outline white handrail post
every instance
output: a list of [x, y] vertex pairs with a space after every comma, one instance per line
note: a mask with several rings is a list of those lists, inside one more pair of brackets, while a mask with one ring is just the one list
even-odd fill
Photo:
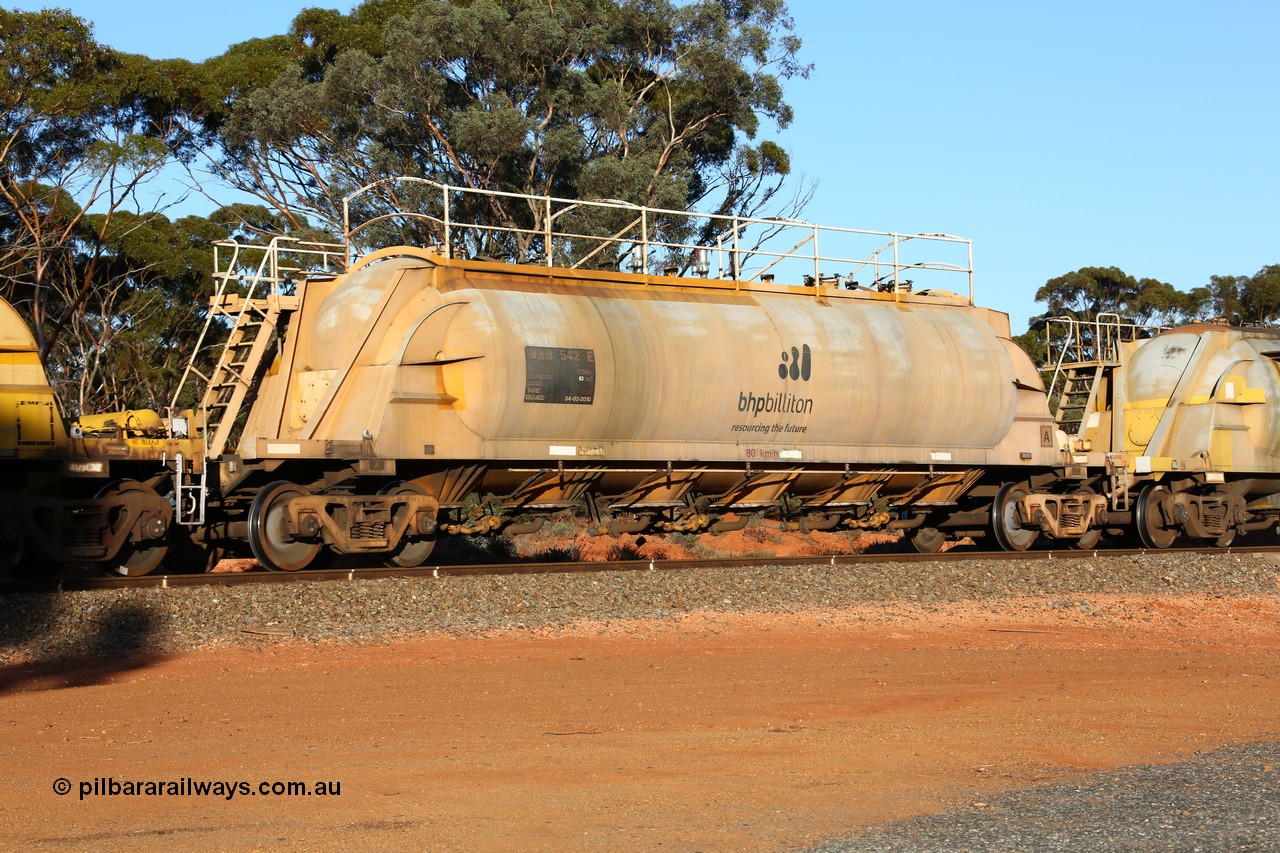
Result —
[[552, 199], [548, 195], [545, 200], [546, 221], [545, 230], [545, 243], [544, 247], [545, 263], [547, 267], [553, 267], [553, 230]]
[[814, 280], [816, 288], [820, 288], [821, 282], [820, 266], [819, 237], [819, 225], [813, 224], [813, 249], [814, 271]]
[[641, 240], [642, 262], [642, 270], [645, 275], [649, 273], [648, 240], [648, 234], [647, 207], [641, 207]]
[[732, 219], [733, 235], [733, 245], [731, 262], [733, 278], [735, 282], [739, 280], [741, 276], [739, 249], [739, 231], [738, 218], [735, 214]]
[[973, 259], [972, 240], [966, 240], [968, 255], [968, 267], [967, 271], [968, 275], [969, 291], [969, 303], [972, 307], [975, 301], [974, 286], [973, 263]]
[[274, 239], [269, 246], [270, 257], [269, 262], [269, 274], [271, 281], [271, 295], [275, 296], [279, 296], [279, 243]]
[[344, 196], [343, 201], [343, 239], [345, 256], [344, 263], [349, 264], [354, 261], [353, 248], [351, 243], [350, 220], [350, 212], [349, 208], [350, 196]]
[[1117, 312], [1100, 312], [1095, 317], [1095, 342], [1096, 356], [1099, 361], [1118, 361], [1119, 355], [1120, 323], [1121, 318]]
[[900, 292], [900, 280], [899, 273], [900, 269], [898, 248], [900, 236], [897, 232], [892, 234], [893, 252], [893, 265], [894, 287], [895, 298], [897, 298]]
[[453, 258], [451, 235], [450, 187], [448, 184], [442, 186], [443, 208], [444, 245], [445, 257], [449, 259]]

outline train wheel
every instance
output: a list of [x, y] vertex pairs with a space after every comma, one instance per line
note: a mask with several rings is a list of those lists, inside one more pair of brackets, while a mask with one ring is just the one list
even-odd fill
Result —
[[1003, 551], [1027, 551], [1038, 537], [1038, 530], [1021, 528], [1017, 519], [1017, 503], [1029, 493], [1025, 484], [1007, 483], [1000, 487], [993, 501], [991, 512], [991, 525], [993, 534]]
[[17, 569], [22, 559], [24, 551], [23, 543], [19, 542], [7, 544], [0, 546], [0, 579], [7, 578], [16, 578], [18, 574]]
[[1144, 547], [1155, 549], [1167, 549], [1176, 541], [1179, 533], [1178, 528], [1165, 526], [1164, 515], [1172, 500], [1172, 494], [1166, 486], [1152, 484], [1143, 488], [1136, 502], [1134, 520], [1139, 539]]
[[[109, 573], [132, 577], [146, 575], [161, 565], [167, 552], [167, 543], [161, 527], [162, 537], [137, 543], [126, 540], [116, 555], [105, 564]], [[113, 530], [124, 517], [135, 518], [141, 513], [155, 506], [156, 492], [142, 483], [129, 480], [122, 480], [109, 484], [97, 493], [97, 498], [120, 496], [125, 504], [113, 510], [109, 521]]]
[[[390, 567], [412, 568], [422, 565], [433, 551], [436, 541], [435, 536], [411, 535], [407, 530], [397, 547], [384, 557], [384, 564]], [[402, 494], [411, 494], [422, 495], [426, 494], [421, 488], [411, 483], [402, 481], [392, 483], [380, 490], [379, 494], [395, 495]], [[392, 522], [398, 524], [409, 510], [407, 506], [402, 504], [397, 509]]]
[[1071, 543], [1072, 547], [1079, 550], [1095, 550], [1101, 539], [1103, 532], [1101, 528], [1092, 528], [1083, 535]]
[[947, 536], [936, 528], [926, 527], [920, 527], [910, 537], [911, 544], [919, 553], [938, 553], [947, 540]]
[[323, 547], [322, 541], [306, 542], [295, 539], [287, 529], [286, 505], [290, 499], [308, 495], [308, 490], [287, 481], [276, 481], [261, 488], [250, 507], [248, 515], [248, 539], [253, 554], [266, 569], [277, 571], [296, 571], [306, 568], [315, 560]]

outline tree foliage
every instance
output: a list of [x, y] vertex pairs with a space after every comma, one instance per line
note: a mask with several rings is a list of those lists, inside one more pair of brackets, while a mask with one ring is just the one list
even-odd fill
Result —
[[[312, 7], [299, 13], [288, 33], [246, 41], [201, 64], [123, 54], [95, 42], [90, 25], [65, 11], [0, 11], [0, 50], [6, 61], [0, 80], [0, 290], [32, 324], [42, 355], [68, 412], [166, 404], [207, 310], [211, 243], [231, 235], [250, 242], [266, 232], [332, 240], [342, 229], [341, 198], [358, 187], [403, 174], [479, 190], [621, 200], [653, 206], [746, 215], [775, 204], [791, 165], [783, 148], [759, 135], [764, 121], [785, 128], [791, 117], [781, 83], [808, 70], [797, 62], [798, 43], [783, 0], [366, 0], [347, 14]], [[214, 200], [228, 188], [250, 191], [263, 205], [226, 205], [209, 217], [167, 218], [168, 200], [147, 190], [152, 181], [173, 162], [186, 163], [195, 181], [199, 164], [213, 165], [216, 179], [202, 188]], [[543, 210], [496, 195], [452, 212], [476, 222], [541, 229]], [[385, 185], [357, 215], [374, 215], [392, 206], [431, 211], [431, 201]], [[559, 227], [609, 232], [617, 224], [583, 209], [555, 223]], [[469, 246], [472, 251], [528, 257], [541, 249], [530, 237], [516, 245]], [[431, 239], [402, 225], [367, 234], [374, 242]], [[700, 239], [658, 221], [666, 237]]]
[[[782, 0], [672, 2], [667, 0], [367, 0], [348, 15], [310, 8], [297, 17], [290, 33], [294, 58], [283, 73], [236, 98], [222, 127], [224, 150], [218, 166], [228, 182], [289, 216], [299, 228], [308, 219], [335, 231], [341, 226], [341, 198], [361, 186], [402, 174], [473, 189], [580, 199], [611, 199], [679, 210], [710, 204], [714, 212], [748, 214], [773, 201], [791, 167], [785, 151], [771, 140], [755, 141], [763, 118], [785, 128], [793, 114], [783, 98], [782, 81], [808, 71], [796, 61], [799, 44]], [[544, 208], [489, 194], [454, 212], [472, 221], [541, 230]], [[396, 197], [404, 186], [371, 197], [373, 215], [384, 205], [430, 208], [432, 199]], [[490, 254], [529, 251], [533, 239], [514, 247], [475, 247]], [[224, 57], [213, 63], [225, 73], [231, 62]]]
[[1237, 325], [1255, 324], [1260, 325], [1273, 324], [1280, 320], [1280, 264], [1266, 266], [1250, 276], [1236, 275], [1212, 276], [1208, 284], [1191, 290], [1190, 297], [1199, 308], [1198, 314], [1204, 319], [1215, 319]]
[[[198, 146], [186, 107], [194, 98], [182, 86], [191, 83], [190, 66], [119, 54], [96, 43], [87, 24], [64, 11], [16, 12], [0, 9], [0, 46], [7, 61], [0, 82], [0, 281], [4, 296], [30, 321], [41, 355], [68, 412], [121, 404], [126, 397], [152, 399], [155, 388], [140, 375], [162, 369], [176, 354], [162, 352], [167, 341], [158, 317], [170, 310], [184, 280], [174, 267], [188, 261], [174, 238], [162, 249], [142, 251], [157, 229], [173, 228], [162, 212], [168, 201], [142, 191], [174, 157], [191, 156]], [[163, 275], [164, 300], [152, 293]]]
[[[0, 40], [5, 58], [5, 73], [0, 79], [0, 239], [0, 270], [4, 274], [10, 301], [27, 303], [42, 357], [47, 357], [50, 345], [51, 278], [69, 269], [72, 262], [65, 250], [82, 225], [82, 208], [74, 196], [100, 194], [101, 183], [89, 169], [89, 161], [102, 162], [108, 154], [94, 150], [104, 107], [93, 94], [93, 83], [112, 67], [112, 55], [94, 42], [86, 24], [63, 10], [28, 13], [0, 9]], [[29, 284], [29, 290], [19, 290], [19, 284]], [[52, 333], [56, 337], [58, 326], [55, 322]]]
[[[1046, 305], [1047, 311], [1029, 319], [1029, 330], [1013, 339], [1039, 364], [1045, 364], [1049, 357], [1043, 326], [1048, 319], [1061, 318], [1091, 321], [1100, 314], [1116, 314], [1122, 322], [1143, 325], [1167, 326], [1196, 322], [1216, 322], [1240, 326], [1277, 324], [1280, 320], [1280, 264], [1266, 266], [1252, 275], [1213, 275], [1208, 283], [1184, 292], [1167, 283], [1148, 278], [1138, 279], [1115, 267], [1087, 267], [1050, 279], [1036, 292], [1036, 299]], [[1088, 328], [1081, 331], [1087, 338]]]
[[1109, 267], [1087, 267], [1050, 279], [1036, 292], [1036, 300], [1047, 305], [1047, 312], [1031, 321], [1054, 317], [1071, 317], [1077, 319], [1090, 319], [1101, 313], [1115, 313], [1126, 321], [1141, 324], [1154, 324], [1166, 322], [1195, 312], [1189, 296], [1165, 282], [1150, 278], [1138, 279], [1113, 266]]
[[[784, 0], [364, 0], [348, 14], [312, 7], [296, 16], [288, 32], [235, 45], [202, 64], [115, 52], [96, 42], [89, 24], [63, 10], [20, 12], [0, 8], [0, 293], [14, 303], [32, 325], [41, 353], [69, 412], [166, 405], [206, 313], [212, 242], [231, 236], [251, 242], [266, 232], [332, 240], [343, 229], [342, 198], [362, 186], [402, 174], [490, 193], [473, 195], [451, 211], [455, 220], [516, 227], [528, 235], [515, 243], [473, 243], [468, 251], [528, 260], [543, 251], [544, 208], [513, 200], [504, 192], [749, 216], [806, 199], [803, 189], [789, 202], [780, 196], [792, 167], [787, 152], [766, 136], [765, 125], [786, 128], [793, 114], [782, 93], [786, 80], [807, 74]], [[1280, 263], [1250, 274], [1216, 275], [1186, 293], [1161, 280], [1135, 277], [1113, 266], [1085, 267], [1049, 280], [1035, 294], [1047, 310], [1017, 339], [1034, 355], [1044, 348], [1034, 323], [1058, 315], [1086, 319], [1114, 312], [1128, 323], [1221, 320], [1235, 325], [1280, 323]], [[214, 200], [228, 188], [247, 191], [262, 202], [220, 206], [213, 215], [170, 220], [165, 199], [147, 192], [149, 185], [172, 162], [213, 166], [215, 180], [204, 188]], [[440, 197], [412, 185], [380, 185], [363, 200], [357, 219], [404, 207], [439, 215]], [[615, 234], [623, 220], [583, 207], [557, 218], [555, 228], [595, 234]], [[405, 221], [388, 221], [365, 234], [372, 243], [426, 242], [440, 235]], [[714, 235], [682, 230], [681, 220], [650, 222], [651, 238], [708, 244]]]
[[1150, 278], [1138, 279], [1115, 267], [1087, 267], [1050, 279], [1036, 292], [1036, 299], [1046, 305], [1047, 311], [1029, 320], [1033, 327], [1045, 319], [1057, 317], [1091, 319], [1102, 313], [1118, 314], [1124, 322], [1158, 325], [1214, 320], [1234, 325], [1266, 325], [1280, 321], [1280, 264], [1266, 266], [1252, 275], [1213, 275], [1207, 284], [1184, 292], [1167, 283]]

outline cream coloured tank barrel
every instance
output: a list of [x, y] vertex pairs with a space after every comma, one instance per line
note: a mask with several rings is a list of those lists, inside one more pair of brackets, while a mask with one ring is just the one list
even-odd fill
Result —
[[948, 293], [897, 294], [826, 290], [601, 272], [557, 271], [495, 263], [452, 261], [423, 253], [417, 258], [384, 260], [331, 280], [309, 282], [273, 376], [267, 378], [245, 429], [242, 456], [317, 455], [337, 442], [364, 442], [377, 457], [404, 459], [563, 459], [841, 462], [939, 464], [1052, 464], [1059, 459], [1038, 373], [1024, 353], [1008, 341], [1008, 318]]

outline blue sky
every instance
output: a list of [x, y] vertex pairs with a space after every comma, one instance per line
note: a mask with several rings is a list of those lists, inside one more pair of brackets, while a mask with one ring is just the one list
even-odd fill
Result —
[[[1166, 2], [946, 2], [880, 3], [794, 0], [789, 3], [812, 75], [786, 85], [796, 121], [780, 134], [761, 128], [791, 151], [796, 172], [818, 181], [816, 196], [803, 217], [820, 224], [905, 232], [945, 232], [973, 238], [977, 302], [1009, 313], [1016, 334], [1040, 307], [1033, 294], [1047, 279], [1087, 265], [1116, 266], [1135, 276], [1159, 278], [1187, 291], [1217, 274], [1250, 274], [1280, 260], [1280, 103], [1279, 4], [1222, 0], [1216, 3]], [[0, 1], [12, 9], [60, 5], [93, 22], [98, 40], [118, 49], [160, 57], [207, 58], [237, 41], [284, 32], [297, 11], [310, 4], [350, 9], [351, 3], [225, 0], [200, 12], [172, 0], [64, 0], [54, 3]]]

